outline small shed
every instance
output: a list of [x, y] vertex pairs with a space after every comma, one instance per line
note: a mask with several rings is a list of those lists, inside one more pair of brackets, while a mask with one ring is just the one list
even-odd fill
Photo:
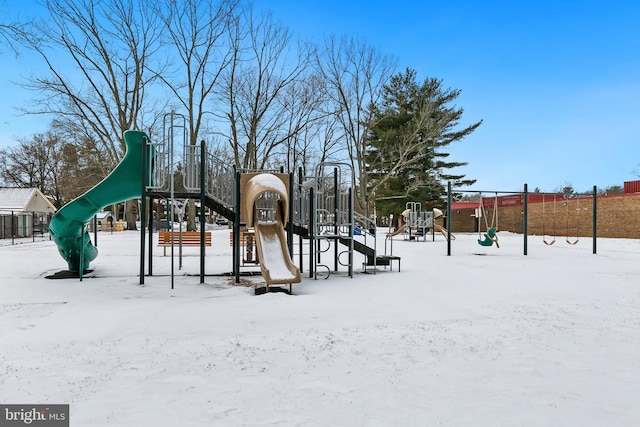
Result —
[[38, 188], [12, 188], [0, 187], [0, 238], [30, 237], [37, 233], [43, 233], [47, 231], [50, 218], [57, 209]]
[[93, 220], [88, 223], [89, 231], [94, 231], [94, 223], [97, 227], [97, 231], [114, 231], [114, 227], [117, 221], [115, 216], [112, 211], [104, 211], [98, 212], [95, 216], [95, 223]]

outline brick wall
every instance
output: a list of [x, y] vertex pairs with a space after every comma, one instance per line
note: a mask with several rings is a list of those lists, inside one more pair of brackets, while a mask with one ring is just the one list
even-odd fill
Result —
[[473, 232], [478, 231], [477, 220], [474, 216], [474, 209], [461, 209], [457, 210], [453, 210], [451, 213], [451, 221], [449, 221], [450, 226], [452, 232]]
[[[534, 202], [528, 202], [528, 229], [529, 235], [538, 235], [557, 236], [574, 238], [579, 237], [591, 237], [593, 226], [593, 197], [580, 197], [582, 198], [563, 199], [557, 198], [554, 211], [554, 201]], [[597, 237], [625, 238], [640, 239], [640, 193], [601, 196], [597, 197]], [[523, 233], [523, 206], [498, 207], [498, 230]], [[461, 209], [452, 212], [450, 224], [452, 232], [478, 232], [478, 219], [473, 217], [474, 209]], [[491, 225], [493, 207], [486, 208], [487, 222]], [[486, 230], [485, 220], [481, 218], [481, 230]]]

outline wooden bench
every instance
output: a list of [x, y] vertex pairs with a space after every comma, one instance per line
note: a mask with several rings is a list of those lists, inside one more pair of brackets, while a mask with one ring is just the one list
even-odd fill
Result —
[[[182, 239], [182, 246], [193, 246], [200, 247], [200, 232], [190, 232], [186, 231], [181, 233], [177, 231], [173, 231], [173, 243], [172, 240], [172, 231], [159, 231], [158, 238], [158, 246], [164, 248], [164, 256], [166, 256], [166, 248], [172, 245], [172, 243], [176, 246], [180, 245], [180, 239]], [[205, 232], [205, 246], [212, 246], [212, 241], [211, 232]]]

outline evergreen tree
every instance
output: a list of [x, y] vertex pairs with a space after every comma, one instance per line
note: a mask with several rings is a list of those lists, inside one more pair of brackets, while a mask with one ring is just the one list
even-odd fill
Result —
[[456, 187], [474, 184], [475, 180], [465, 179], [465, 175], [450, 173], [451, 169], [468, 163], [445, 161], [449, 154], [442, 149], [472, 133], [482, 122], [477, 122], [460, 129], [458, 125], [464, 110], [453, 105], [461, 91], [443, 88], [441, 79], [426, 78], [421, 84], [417, 82], [415, 69], [408, 69], [404, 72], [393, 76], [384, 88], [380, 103], [371, 107], [373, 112], [368, 135], [367, 165], [369, 200], [376, 200], [377, 211], [381, 215], [402, 211], [407, 201], [415, 201], [435, 205], [444, 193], [446, 180], [451, 182]]

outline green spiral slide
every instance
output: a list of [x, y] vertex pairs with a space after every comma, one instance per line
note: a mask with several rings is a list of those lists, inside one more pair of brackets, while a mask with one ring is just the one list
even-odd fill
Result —
[[98, 251], [91, 241], [86, 225], [96, 213], [105, 207], [112, 204], [135, 198], [141, 197], [143, 156], [143, 146], [145, 146], [147, 162], [151, 164], [153, 146], [147, 145], [148, 137], [145, 132], [132, 130], [124, 132], [124, 137], [126, 148], [125, 156], [117, 167], [104, 179], [94, 187], [59, 210], [52, 218], [50, 224], [51, 237], [57, 246], [60, 254], [67, 261], [69, 271], [82, 271], [87, 270], [91, 261], [97, 257]]

